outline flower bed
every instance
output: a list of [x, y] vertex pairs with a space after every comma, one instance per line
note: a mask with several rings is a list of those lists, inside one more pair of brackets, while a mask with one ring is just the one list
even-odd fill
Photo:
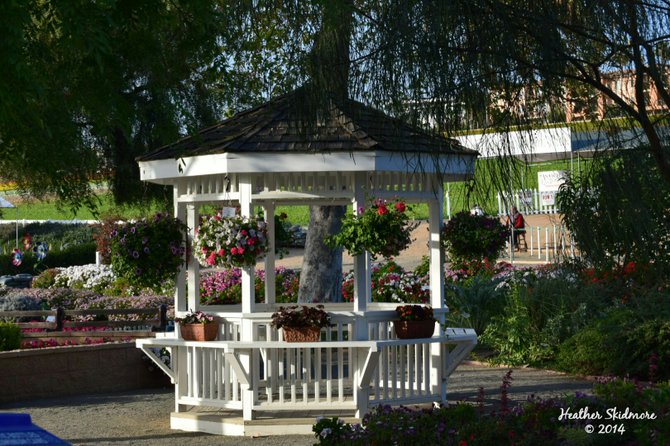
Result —
[[[407, 272], [396, 263], [392, 261], [374, 265], [372, 271], [372, 302], [389, 302], [428, 303], [430, 300], [430, 293], [427, 276], [420, 276], [412, 272]], [[353, 293], [354, 281], [354, 275], [352, 271], [344, 275], [342, 288], [344, 301], [349, 302], [353, 302], [354, 297]]]
[[[419, 410], [401, 407], [378, 406], [364, 417], [361, 424], [347, 424], [336, 418], [321, 418], [312, 428], [320, 445], [364, 445], [409, 444], [470, 446], [507, 445], [524, 445], [567, 446], [591, 444], [624, 445], [670, 445], [670, 424], [665, 421], [667, 405], [670, 400], [670, 384], [644, 386], [628, 381], [615, 381], [594, 385], [594, 397], [580, 393], [560, 399], [542, 399], [532, 397], [522, 406], [511, 407], [506, 395], [511, 379], [509, 372], [503, 381], [500, 404], [497, 410], [486, 410], [482, 393], [474, 404], [460, 403], [453, 406]], [[627, 411], [636, 417], [606, 421], [613, 408], [622, 416]], [[600, 419], [593, 420], [586, 416], [579, 416], [581, 410], [584, 414], [599, 415]], [[574, 416], [565, 417], [566, 411]]]

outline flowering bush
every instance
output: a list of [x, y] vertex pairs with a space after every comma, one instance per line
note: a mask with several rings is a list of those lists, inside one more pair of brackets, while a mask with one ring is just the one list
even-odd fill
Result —
[[413, 305], [404, 305], [396, 307], [395, 311], [401, 321], [428, 320], [435, 320], [433, 313], [433, 309], [429, 306]]
[[[447, 406], [417, 409], [379, 405], [364, 416], [360, 424], [344, 423], [336, 418], [320, 418], [312, 428], [319, 445], [335, 446], [344, 444], [353, 446], [398, 444], [451, 445], [457, 446], [520, 445], [571, 446], [590, 444], [625, 445], [662, 445], [670, 443], [670, 425], [659, 420], [667, 410], [667, 403], [670, 399], [670, 385], [643, 386], [630, 382], [615, 381], [594, 386], [594, 395], [586, 395], [580, 392], [560, 399], [543, 399], [531, 396], [526, 402], [514, 407], [508, 407], [507, 391], [510, 377], [506, 376], [507, 382], [503, 379], [499, 404], [490, 411], [484, 407], [482, 394], [475, 405], [465, 402]], [[645, 416], [627, 419], [619, 424], [609, 424], [617, 429], [599, 433], [595, 442], [586, 425], [595, 423], [587, 417], [566, 418], [561, 416], [566, 410], [575, 415], [583, 412], [605, 417], [613, 407], [622, 416], [625, 407], [633, 414], [655, 414], [653, 418]]]
[[268, 249], [267, 233], [266, 224], [262, 220], [252, 219], [245, 217], [223, 217], [216, 215], [204, 219], [197, 230], [194, 242], [194, 255], [202, 266], [245, 267], [255, 266], [256, 262], [264, 256]]
[[331, 318], [329, 314], [323, 310], [324, 305], [310, 306], [303, 305], [301, 306], [296, 305], [287, 307], [280, 307], [278, 311], [273, 313], [271, 325], [276, 328], [289, 327], [294, 327], [298, 328], [305, 327], [316, 327], [320, 328], [329, 326]]
[[[113, 269], [110, 265], [103, 265], [90, 264], [57, 269], [58, 273], [54, 278], [51, 288], [68, 288], [92, 290], [101, 293], [104, 289], [112, 284], [116, 279]], [[48, 270], [43, 273], [48, 275], [50, 270]]]
[[[170, 295], [159, 295], [140, 293], [142, 294], [131, 296], [101, 296], [78, 303], [77, 309], [153, 309], [157, 308], [161, 305], [166, 305], [168, 308], [167, 315], [168, 319], [174, 317], [174, 297]], [[155, 318], [155, 315], [131, 314], [129, 315], [109, 315], [108, 320], [132, 320], [130, 321], [145, 320]]]
[[186, 252], [184, 238], [185, 226], [180, 220], [158, 212], [152, 219], [146, 219], [117, 226], [116, 230], [110, 231], [111, 239], [110, 243], [112, 268], [118, 276], [125, 277], [133, 283], [143, 286], [153, 286], [172, 278], [184, 263]]
[[[202, 274], [200, 281], [200, 288], [201, 304], [208, 305], [236, 304], [241, 302], [241, 270], [237, 268], [231, 268], [226, 270]], [[275, 301], [279, 303], [297, 302], [299, 282], [299, 271], [278, 266], [275, 270]], [[265, 271], [258, 269], [255, 273], [255, 292], [257, 301], [263, 301], [265, 294]]]
[[498, 219], [485, 216], [473, 215], [468, 212], [464, 211], [456, 214], [444, 225], [441, 234], [442, 247], [447, 254], [452, 265], [458, 266], [469, 263], [471, 268], [477, 266], [471, 262], [483, 262], [487, 259], [496, 259], [503, 248], [508, 236], [507, 229]]
[[213, 316], [199, 310], [189, 312], [183, 317], [179, 318], [175, 318], [175, 322], [182, 325], [191, 324], [206, 324], [213, 323], [215, 320]]
[[[382, 264], [374, 265], [372, 271], [371, 277], [372, 285], [372, 302], [400, 302], [427, 303], [430, 299], [430, 290], [427, 281], [427, 277], [423, 277], [411, 272], [407, 272], [395, 262], [391, 261]], [[353, 302], [354, 296], [354, 275], [352, 271], [344, 275], [342, 284], [343, 300], [347, 302]]]
[[343, 220], [342, 228], [339, 234], [327, 238], [326, 243], [332, 247], [343, 247], [353, 256], [360, 255], [367, 251], [375, 258], [380, 255], [387, 258], [398, 255], [400, 251], [408, 247], [411, 242], [410, 234], [415, 225], [410, 224], [405, 203], [401, 201], [396, 201], [391, 203], [378, 199], [367, 209], [360, 208], [357, 215], [347, 214]]

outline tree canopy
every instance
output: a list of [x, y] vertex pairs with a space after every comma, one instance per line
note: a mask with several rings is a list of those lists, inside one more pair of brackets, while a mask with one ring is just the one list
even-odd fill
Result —
[[[565, 103], [600, 93], [609, 99], [607, 113], [627, 116], [648, 139], [647, 149], [665, 180], [670, 182], [670, 156], [658, 123], [665, 115], [648, 113], [650, 84], [659, 91], [659, 103], [670, 106], [667, 60], [670, 2], [655, 0], [455, 0], [448, 2], [396, 1], [216, 1], [74, 1], [31, 0], [4, 5], [4, 25], [0, 31], [0, 57], [5, 68], [0, 74], [0, 170], [4, 180], [12, 180], [35, 195], [55, 194], [69, 206], [95, 206], [89, 180], [108, 179], [118, 202], [143, 199], [153, 192], [139, 182], [135, 156], [169, 142], [188, 132], [310, 81], [325, 87], [334, 82], [332, 73], [345, 73], [350, 96], [418, 125], [432, 125], [433, 130], [450, 134], [476, 125], [505, 130], [512, 125], [560, 119]], [[630, 98], [611, 88], [607, 77], [620, 70], [631, 72], [635, 95]], [[316, 45], [341, 53], [339, 58], [314, 59]], [[324, 23], [346, 16], [351, 22], [332, 27], [334, 34], [323, 37]]]

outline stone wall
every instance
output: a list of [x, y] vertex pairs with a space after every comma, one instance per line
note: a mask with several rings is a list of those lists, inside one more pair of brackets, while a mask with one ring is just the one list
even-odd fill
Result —
[[134, 342], [125, 342], [93, 345], [86, 345], [0, 352], [0, 403], [13, 402], [60, 396], [96, 393], [105, 393], [143, 388], [170, 386], [170, 379], [161, 371], [136, 347]]

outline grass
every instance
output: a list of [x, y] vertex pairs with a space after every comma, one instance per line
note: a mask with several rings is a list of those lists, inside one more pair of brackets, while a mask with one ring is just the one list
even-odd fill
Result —
[[[24, 201], [18, 200], [10, 195], [4, 197], [18, 206], [18, 215], [15, 209], [8, 208], [0, 210], [0, 220], [63, 220], [94, 220], [98, 218], [89, 210], [84, 208], [80, 209], [75, 213], [68, 209], [59, 209], [55, 201], [42, 201], [34, 200]], [[479, 194], [475, 194], [468, 197], [466, 183], [462, 182], [445, 184], [445, 203], [444, 214], [445, 218], [460, 211], [470, 209], [477, 202], [488, 214], [496, 215], [498, 211], [497, 195], [493, 192], [483, 197]], [[138, 206], [115, 206], [110, 194], [99, 194], [100, 200], [98, 215], [117, 215], [129, 219], [149, 216], [162, 209], [157, 204]], [[520, 184], [514, 185], [516, 189], [532, 189], [537, 188], [537, 173], [541, 171], [560, 170], [577, 171], [577, 161], [572, 166], [569, 159], [549, 162], [537, 163], [524, 168]], [[308, 225], [309, 219], [309, 213], [308, 206], [277, 206], [276, 213], [286, 212], [289, 221], [293, 224], [304, 226]], [[495, 160], [486, 160], [477, 161], [476, 175], [485, 188], [489, 186], [490, 181], [485, 177], [490, 169], [496, 169]], [[416, 220], [424, 220], [428, 218], [428, 209], [426, 204], [416, 204], [411, 207]], [[216, 207], [209, 206], [202, 208], [201, 213], [212, 213]], [[591, 160], [581, 160], [580, 169], [585, 169]]]
[[[16, 199], [12, 196], [5, 196], [6, 199], [16, 205], [18, 210], [10, 208], [1, 209], [0, 220], [9, 220], [13, 221], [18, 218], [20, 220], [96, 220], [98, 219], [89, 209], [81, 208], [75, 213], [68, 209], [59, 208], [56, 202], [52, 200], [28, 200]], [[151, 215], [161, 209], [155, 204], [150, 205], [124, 206], [120, 206], [114, 205], [111, 194], [99, 194], [100, 202], [98, 211], [98, 215], [115, 214], [128, 219], [141, 217]]]

